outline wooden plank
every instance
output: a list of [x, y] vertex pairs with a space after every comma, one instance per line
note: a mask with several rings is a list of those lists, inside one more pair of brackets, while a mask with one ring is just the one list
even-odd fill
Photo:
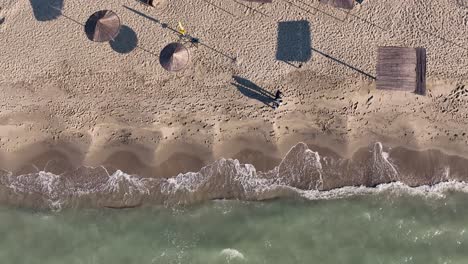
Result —
[[426, 93], [426, 50], [423, 48], [418, 48], [416, 49], [417, 53], [417, 76], [416, 93], [421, 95], [425, 95]]

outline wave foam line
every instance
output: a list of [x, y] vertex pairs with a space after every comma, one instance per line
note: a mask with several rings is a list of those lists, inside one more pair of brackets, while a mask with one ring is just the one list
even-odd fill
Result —
[[[128, 174], [119, 170], [111, 174], [103, 167], [81, 167], [75, 170], [58, 175], [43, 171], [16, 176], [10, 172], [0, 173], [0, 203], [23, 206], [46, 207], [57, 209], [64, 207], [100, 207], [123, 208], [134, 207], [146, 204], [183, 205], [198, 203], [206, 200], [223, 199], [231, 199], [256, 201], [269, 199], [291, 197], [300, 197], [313, 200], [344, 198], [357, 195], [384, 193], [404, 193], [437, 197], [443, 197], [447, 191], [455, 191], [468, 192], [468, 185], [462, 180], [456, 179], [457, 175], [447, 164], [441, 163], [437, 166], [430, 164], [434, 174], [442, 174], [434, 176], [426, 171], [418, 176], [418, 171], [405, 174], [405, 164], [384, 150], [381, 143], [375, 144], [352, 159], [346, 159], [323, 157], [308, 148], [306, 144], [300, 143], [291, 149], [277, 167], [268, 172], [257, 172], [254, 166], [249, 164], [241, 164], [238, 160], [220, 159], [196, 172], [182, 173], [174, 177], [166, 178], [146, 178]], [[431, 182], [417, 187], [412, 187], [416, 182]], [[438, 182], [433, 179], [443, 179]]]
[[427, 185], [415, 187], [412, 187], [400, 182], [395, 182], [377, 185], [376, 187], [356, 186], [349, 186], [326, 191], [320, 191], [312, 190], [308, 191], [298, 190], [302, 197], [311, 200], [343, 199], [358, 196], [367, 195], [386, 194], [407, 195], [441, 199], [446, 198], [446, 194], [450, 192], [455, 192], [468, 193], [468, 183], [456, 181], [450, 181], [446, 182], [442, 182], [431, 186]]

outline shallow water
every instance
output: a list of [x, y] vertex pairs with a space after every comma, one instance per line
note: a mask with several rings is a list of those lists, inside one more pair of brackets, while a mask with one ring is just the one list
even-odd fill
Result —
[[451, 193], [442, 198], [391, 193], [380, 193], [332, 200], [306, 201], [280, 200], [265, 202], [213, 201], [202, 205], [173, 209], [158, 207], [117, 210], [107, 209], [79, 209], [56, 212], [6, 208], [0, 208], [0, 263], [101, 263], [201, 263], [373, 263], [468, 263], [468, 208], [466, 204], [468, 193]]

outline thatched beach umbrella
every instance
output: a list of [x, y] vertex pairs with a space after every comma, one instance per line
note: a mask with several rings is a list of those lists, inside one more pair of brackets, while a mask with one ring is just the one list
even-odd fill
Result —
[[378, 47], [377, 54], [377, 61], [376, 74], [377, 74], [376, 89], [390, 90], [413, 91], [418, 94], [424, 95], [426, 91], [426, 48], [399, 47], [385, 46], [383, 47]]
[[85, 25], [85, 32], [88, 38], [93, 41], [98, 42], [106, 42], [114, 39], [118, 35], [121, 25], [119, 17], [112, 11], [108, 10], [102, 10], [96, 12], [90, 16]]
[[159, 60], [161, 65], [165, 70], [170, 71], [180, 71], [188, 65], [189, 59], [189, 53], [187, 48], [183, 45], [179, 43], [170, 43], [162, 49]]

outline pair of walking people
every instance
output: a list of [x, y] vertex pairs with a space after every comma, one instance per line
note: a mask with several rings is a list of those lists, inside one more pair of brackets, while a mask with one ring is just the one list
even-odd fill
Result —
[[279, 90], [277, 90], [275, 95], [273, 103], [273, 107], [276, 109], [281, 105], [283, 101], [282, 98], [282, 92]]

